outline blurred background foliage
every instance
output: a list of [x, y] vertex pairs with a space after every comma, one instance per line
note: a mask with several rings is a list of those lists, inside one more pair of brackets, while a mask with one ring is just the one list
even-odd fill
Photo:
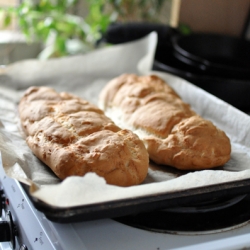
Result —
[[41, 42], [44, 48], [38, 57], [45, 59], [53, 57], [58, 57], [87, 52], [94, 49], [96, 42], [100, 39], [107, 29], [110, 24], [116, 22], [127, 22], [131, 21], [148, 22], [162, 22], [164, 5], [170, 0], [85, 0], [88, 9], [85, 16], [79, 14], [79, 9], [83, 0], [22, 0], [20, 4], [14, 7], [0, 8], [1, 15], [4, 17], [4, 27], [8, 27], [15, 17], [17, 21], [19, 30], [24, 34], [28, 43], [37, 42]]

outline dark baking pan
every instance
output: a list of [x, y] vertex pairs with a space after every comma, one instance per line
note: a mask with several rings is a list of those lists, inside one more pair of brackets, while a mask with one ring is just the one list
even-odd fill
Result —
[[166, 47], [162, 47], [156, 51], [155, 60], [153, 64], [153, 70], [165, 72], [173, 74], [187, 80], [192, 83], [212, 94], [223, 100], [246, 113], [250, 113], [250, 103], [249, 99], [250, 87], [250, 78], [239, 78], [227, 76], [222, 76], [216, 73], [206, 72], [197, 67], [194, 67], [179, 60], [173, 55], [173, 50]]
[[[142, 197], [132, 197], [128, 199], [125, 199], [110, 201], [88, 205], [75, 206], [71, 206], [63, 208], [49, 205], [35, 198], [29, 194], [29, 187], [25, 185], [22, 186], [34, 205], [39, 211], [43, 212], [47, 219], [55, 222], [62, 223], [80, 222], [105, 218], [115, 218], [128, 215], [133, 215], [144, 212], [153, 211], [157, 211], [162, 209], [171, 208], [190, 205], [208, 201], [216, 199], [221, 199], [230, 198], [250, 193], [250, 179], [243, 180], [213, 185], [173, 192], [163, 193], [156, 193], [153, 195], [146, 195]], [[167, 54], [163, 54], [163, 50], [158, 48], [158, 55], [160, 54], [163, 58], [163, 62], [169, 58], [167, 50]], [[199, 69], [193, 71], [193, 76], [199, 75], [200, 71]], [[181, 71], [187, 78], [189, 74], [187, 70]], [[171, 68], [176, 70], [176, 75], [178, 72], [178, 68], [173, 67]], [[164, 48], [169, 47], [167, 46], [163, 46]], [[184, 171], [182, 174], [186, 174]], [[142, 184], [146, 186], [148, 184]]]
[[246, 40], [235, 37], [222, 35], [218, 34], [202, 33], [191, 33], [193, 34], [182, 36], [184, 35], [177, 35], [172, 37], [174, 51], [174, 55], [181, 61], [187, 64], [200, 69], [210, 74], [213, 73], [223, 76], [228, 77], [234, 77], [242, 79], [250, 77], [250, 42]]
[[107, 218], [115, 218], [128, 215], [135, 215], [139, 213], [164, 209], [169, 208], [192, 205], [203, 202], [219, 199], [232, 199], [230, 198], [250, 193], [250, 179], [247, 179], [238, 181], [196, 188], [181, 191], [150, 195], [142, 197], [137, 197], [128, 199], [111, 201], [104, 202], [95, 204], [63, 208], [51, 206], [41, 201], [36, 199], [29, 194], [29, 187], [24, 184], [21, 184], [34, 205], [39, 211], [43, 212], [47, 219], [55, 222], [62, 223], [80, 222], [85, 221]]

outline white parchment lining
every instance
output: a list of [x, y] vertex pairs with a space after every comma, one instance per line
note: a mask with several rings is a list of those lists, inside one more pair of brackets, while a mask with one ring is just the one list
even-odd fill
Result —
[[[153, 32], [146, 37], [137, 41], [96, 50], [88, 54], [46, 61], [30, 60], [18, 62], [1, 69], [0, 78], [0, 150], [2, 157], [2, 164], [5, 172], [9, 177], [32, 183], [31, 195], [51, 205], [59, 207], [69, 207], [77, 205], [84, 205], [123, 199], [178, 191], [196, 187], [201, 187], [250, 178], [250, 117], [210, 94], [182, 79], [169, 74], [151, 71], [157, 40], [157, 34]], [[35, 157], [27, 146], [20, 128], [17, 111], [18, 102], [24, 90], [30, 86], [37, 85], [45, 85], [53, 87], [58, 91], [68, 91], [97, 104], [98, 95], [103, 86], [111, 79], [124, 73], [148, 74], [152, 73], [157, 74], [164, 78], [195, 111], [205, 118], [210, 120], [230, 137], [232, 145], [232, 152], [230, 161], [222, 167], [211, 170], [197, 171], [188, 173], [179, 171], [172, 168], [152, 165], [148, 172], [148, 176], [144, 183], [138, 186], [124, 188], [106, 184], [104, 179], [93, 173], [89, 173], [83, 177], [70, 177], [61, 182], [50, 170]]]

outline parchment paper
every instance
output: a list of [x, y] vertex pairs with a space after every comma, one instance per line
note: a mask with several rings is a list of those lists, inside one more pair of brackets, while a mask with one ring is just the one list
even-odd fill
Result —
[[[88, 54], [46, 61], [30, 60], [19, 62], [8, 66], [1, 69], [0, 82], [0, 148], [4, 170], [8, 177], [31, 183], [31, 195], [53, 206], [64, 207], [92, 204], [126, 198], [137, 197], [153, 194], [157, 194], [216, 184], [250, 178], [250, 117], [224, 102], [182, 79], [166, 73], [156, 72], [151, 71], [157, 40], [157, 34], [153, 32], [146, 37], [137, 41], [96, 50]], [[70, 177], [61, 182], [51, 171], [34, 156], [26, 144], [25, 140], [19, 125], [17, 110], [18, 101], [26, 88], [33, 85], [45, 85], [53, 87], [58, 91], [68, 91], [97, 104], [98, 95], [104, 85], [111, 79], [123, 73], [150, 74], [157, 74], [164, 78], [195, 111], [205, 118], [210, 120], [230, 137], [232, 145], [232, 152], [230, 161], [222, 167], [209, 170], [190, 172], [176, 170], [170, 167], [164, 167], [151, 164], [145, 183], [137, 186], [124, 188], [106, 184], [104, 179], [93, 173], [89, 173], [83, 177]]]

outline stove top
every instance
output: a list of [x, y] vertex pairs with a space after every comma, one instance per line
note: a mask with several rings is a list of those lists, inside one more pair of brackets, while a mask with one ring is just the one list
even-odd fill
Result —
[[250, 221], [250, 195], [241, 195], [234, 198], [218, 200], [200, 204], [194, 204], [191, 206], [186, 206], [156, 211], [149, 212], [117, 218], [117, 221], [132, 226], [146, 230], [164, 233], [195, 234], [207, 234], [211, 233], [231, 230]]
[[[0, 243], [0, 250], [21, 249], [35, 250], [44, 249], [48, 250], [53, 249], [60, 250], [73, 249], [90, 250], [95, 249], [112, 250], [123, 249], [152, 250], [177, 249], [181, 250], [196, 249], [245, 249], [250, 248], [250, 227], [248, 214], [250, 210], [249, 195], [242, 196], [219, 202], [219, 208], [214, 211], [212, 203], [207, 204], [197, 213], [193, 212], [194, 207], [177, 208], [177, 211], [154, 211], [122, 218], [95, 220], [86, 222], [60, 224], [48, 220], [44, 215], [35, 208], [23, 189], [21, 185], [17, 180], [7, 177], [1, 166], [0, 171], [1, 202], [3, 205], [1, 222], [6, 220], [7, 213], [11, 213], [14, 229], [14, 237], [7, 242]], [[200, 229], [198, 225], [209, 224], [213, 221], [219, 221], [224, 215], [224, 222], [231, 217], [237, 218], [236, 223], [217, 228], [211, 227]], [[197, 224], [198, 228], [192, 227], [188, 229], [184, 227], [180, 228], [175, 227], [177, 221], [183, 222], [183, 226]], [[155, 227], [149, 224], [153, 221], [157, 221], [158, 225], [164, 225], [164, 229]], [[145, 220], [143, 225], [135, 225], [135, 222]], [[187, 220], [187, 213], [183, 213], [182, 209], [189, 211]], [[195, 223], [192, 216], [198, 215]], [[207, 218], [203, 217], [206, 213], [210, 214]], [[211, 214], [217, 214], [214, 218]], [[223, 212], [229, 210], [233, 210], [230, 212]], [[161, 214], [166, 215], [161, 218]], [[230, 214], [229, 218], [226, 213]]]

